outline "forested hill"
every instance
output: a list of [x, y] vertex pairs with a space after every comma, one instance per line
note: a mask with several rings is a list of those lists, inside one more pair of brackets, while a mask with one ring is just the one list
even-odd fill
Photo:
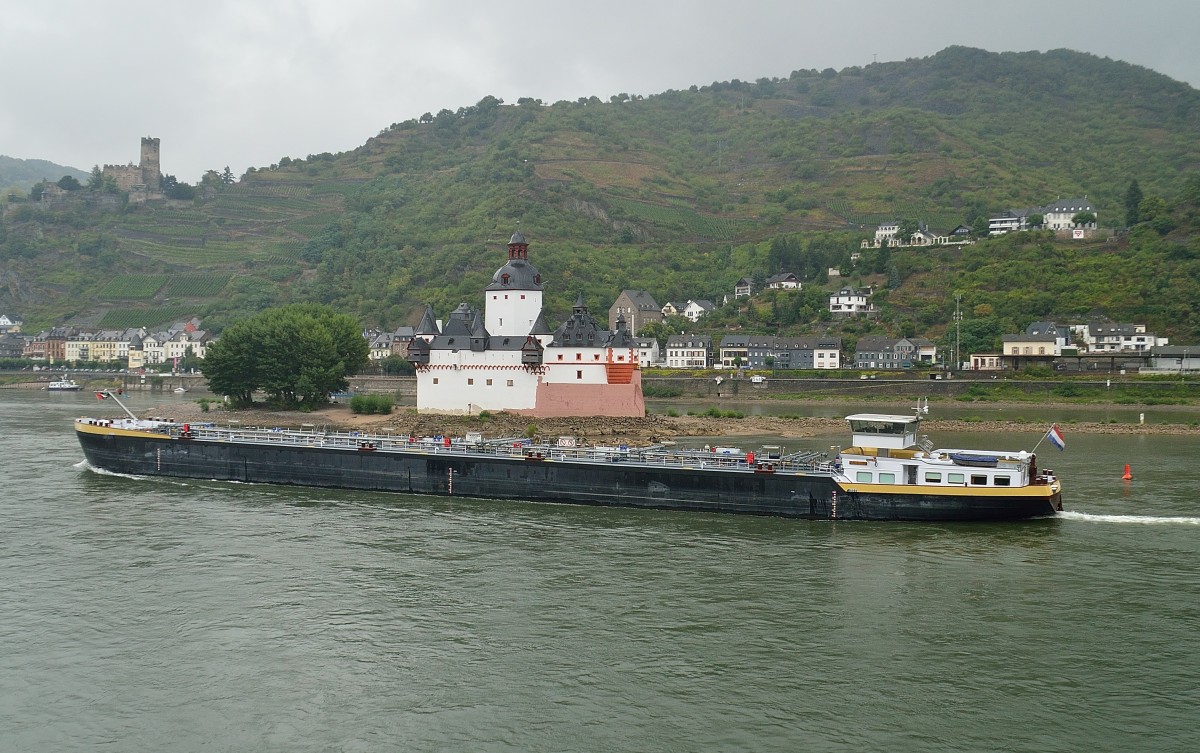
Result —
[[[1158, 331], [1200, 335], [1190, 302], [1197, 300], [1195, 197], [1187, 189], [1200, 164], [1200, 92], [1147, 69], [1071, 51], [1000, 54], [953, 46], [932, 57], [837, 70], [799, 70], [783, 78], [720, 82], [652, 95], [584, 96], [575, 101], [502, 103], [496, 98], [395, 123], [350, 153], [284, 157], [230, 185], [208, 185], [192, 208], [141, 207], [98, 216], [74, 211], [9, 211], [0, 240], [0, 308], [14, 306], [35, 322], [70, 313], [80, 321], [132, 322], [138, 310], [200, 313], [217, 323], [277, 301], [308, 300], [331, 303], [373, 325], [413, 324], [427, 301], [443, 316], [460, 301], [482, 304], [480, 291], [503, 260], [503, 244], [518, 225], [531, 242], [531, 259], [547, 279], [548, 322], [564, 318], [579, 291], [597, 313], [604, 313], [622, 288], [648, 289], [660, 303], [722, 298], [738, 279], [792, 271], [809, 281], [813, 294], [709, 318], [709, 326], [799, 332], [817, 326], [829, 266], [843, 270], [841, 283], [886, 282], [884, 330], [932, 331], [949, 323], [953, 291], [961, 291], [966, 312], [1013, 331], [1031, 319], [1076, 316], [1097, 310], [1122, 320], [1145, 321]], [[869, 252], [853, 263], [851, 255], [884, 219], [916, 219], [941, 232], [999, 211], [1087, 195], [1105, 227], [1124, 227], [1128, 189], [1135, 179], [1148, 202], [1144, 225], [1107, 243], [1063, 244], [1032, 234], [957, 250]]]
[[27, 191], [42, 180], [57, 181], [65, 175], [69, 175], [79, 181], [86, 181], [88, 173], [76, 168], [64, 166], [45, 160], [37, 159], [20, 159], [0, 154], [0, 193], [9, 189], [18, 189]]

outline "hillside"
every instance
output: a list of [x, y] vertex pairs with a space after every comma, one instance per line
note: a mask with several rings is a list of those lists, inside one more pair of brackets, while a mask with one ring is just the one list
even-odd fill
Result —
[[59, 165], [46, 160], [34, 159], [21, 159], [0, 155], [0, 194], [12, 191], [28, 192], [34, 185], [43, 180], [56, 181], [64, 176], [68, 175], [82, 182], [87, 180], [89, 173], [76, 168]]
[[[216, 325], [276, 302], [314, 299], [360, 315], [365, 325], [413, 324], [427, 301], [442, 315], [462, 300], [480, 304], [480, 291], [503, 257], [503, 244], [518, 224], [531, 241], [531, 257], [547, 281], [548, 321], [563, 319], [578, 292], [601, 314], [624, 287], [647, 288], [660, 302], [723, 297], [738, 278], [792, 270], [819, 289], [830, 266], [843, 269], [843, 283], [886, 282], [885, 317], [879, 325], [849, 330], [944, 332], [960, 291], [965, 314], [1009, 332], [1033, 319], [1103, 312], [1118, 319], [1145, 321], [1158, 333], [1200, 337], [1191, 302], [1197, 300], [1196, 198], [1187, 191], [1200, 163], [1200, 92], [1149, 70], [1076, 52], [1004, 53], [952, 47], [932, 57], [835, 71], [800, 70], [786, 78], [719, 82], [644, 98], [587, 96], [573, 102], [504, 104], [494, 98], [393, 124], [351, 152], [282, 158], [228, 186], [207, 187], [191, 205], [131, 207], [102, 213], [79, 201], [52, 212], [11, 206], [0, 229], [0, 310], [17, 310], [36, 327], [64, 319], [113, 326], [198, 313]], [[1125, 191], [1135, 178], [1146, 196], [1160, 202], [1160, 222], [1107, 242], [1072, 244], [1031, 233], [961, 249], [870, 251], [853, 263], [850, 255], [883, 219], [916, 218], [942, 232], [990, 213], [1085, 194], [1095, 203], [1102, 227], [1123, 227]], [[722, 310], [707, 325], [799, 333], [820, 325], [820, 293], [761, 300], [751, 311]]]

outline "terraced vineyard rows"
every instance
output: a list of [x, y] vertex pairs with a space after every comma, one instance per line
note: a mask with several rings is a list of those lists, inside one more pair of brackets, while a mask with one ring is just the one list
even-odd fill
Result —
[[723, 218], [701, 214], [691, 209], [652, 204], [618, 198], [609, 198], [609, 204], [632, 218], [665, 228], [678, 229], [701, 238], [715, 240], [730, 240], [736, 237], [738, 233], [750, 228], [753, 224], [748, 221]]
[[168, 280], [167, 275], [150, 275], [127, 274], [115, 276], [96, 295], [101, 299], [116, 300], [140, 300], [153, 298]]

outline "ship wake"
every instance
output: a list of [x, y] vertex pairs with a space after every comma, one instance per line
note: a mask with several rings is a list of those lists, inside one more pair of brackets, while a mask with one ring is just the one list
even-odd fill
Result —
[[1058, 512], [1056, 517], [1063, 519], [1102, 523], [1127, 523], [1149, 525], [1200, 525], [1200, 517], [1178, 516], [1151, 516], [1100, 514], [1095, 514], [1073, 511]]

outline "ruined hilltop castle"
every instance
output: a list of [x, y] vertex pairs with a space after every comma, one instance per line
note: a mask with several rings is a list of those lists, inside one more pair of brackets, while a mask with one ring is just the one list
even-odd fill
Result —
[[103, 165], [102, 176], [114, 178], [118, 190], [134, 195], [142, 194], [147, 196], [160, 194], [160, 138], [142, 137], [141, 142], [140, 162], [137, 166], [132, 163], [125, 165]]

